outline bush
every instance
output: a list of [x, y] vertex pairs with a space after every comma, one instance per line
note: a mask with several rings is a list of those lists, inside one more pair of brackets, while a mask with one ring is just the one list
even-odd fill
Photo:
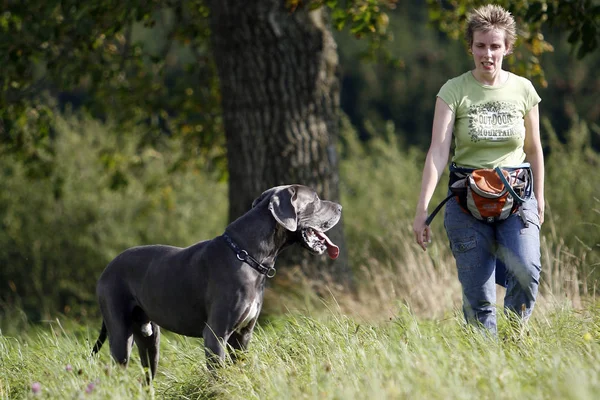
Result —
[[218, 181], [202, 168], [201, 162], [180, 163], [182, 141], [165, 139], [160, 146], [150, 147], [141, 142], [141, 134], [115, 135], [110, 124], [104, 124], [85, 118], [58, 119], [55, 125], [56, 132], [51, 146], [54, 154], [53, 168], [42, 176], [29, 176], [27, 166], [13, 155], [0, 158], [0, 176], [3, 186], [0, 197], [0, 305], [21, 307], [31, 319], [37, 320], [57, 311], [79, 314], [87, 312], [88, 306], [95, 303], [95, 283], [102, 270], [111, 259], [126, 248], [140, 244], [163, 243], [184, 247], [220, 233], [226, 224], [226, 183]]

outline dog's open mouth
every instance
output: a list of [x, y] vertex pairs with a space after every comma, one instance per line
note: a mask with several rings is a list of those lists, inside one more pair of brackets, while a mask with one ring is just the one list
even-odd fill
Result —
[[311, 228], [307, 228], [302, 230], [302, 236], [303, 240], [307, 247], [318, 254], [322, 254], [327, 250], [328, 256], [332, 259], [336, 259], [339, 255], [339, 247], [332, 242], [326, 234], [317, 230]]

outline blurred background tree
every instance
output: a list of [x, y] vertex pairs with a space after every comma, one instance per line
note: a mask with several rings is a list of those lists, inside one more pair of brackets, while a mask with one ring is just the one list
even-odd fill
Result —
[[[255, 198], [268, 188], [285, 184], [300, 183], [313, 187], [322, 198], [339, 202], [337, 145], [339, 130], [339, 67], [336, 45], [329, 27], [327, 14], [323, 8], [310, 9], [299, 3], [287, 4], [278, 0], [265, 0], [250, 2], [240, 2], [236, 0], [215, 0], [210, 3], [214, 55], [221, 85], [222, 113], [227, 146], [230, 219], [235, 219], [247, 211]], [[301, 265], [305, 273], [327, 271], [339, 281], [349, 278], [350, 274], [342, 232], [343, 223], [339, 223], [329, 233], [330, 238], [342, 249], [336, 262], [323, 258], [307, 257], [301, 248], [292, 247], [279, 257], [278, 265]]]

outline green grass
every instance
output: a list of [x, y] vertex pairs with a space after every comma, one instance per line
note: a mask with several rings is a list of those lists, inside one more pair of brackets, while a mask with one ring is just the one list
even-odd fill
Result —
[[[261, 323], [244, 358], [236, 364], [228, 365], [213, 376], [205, 369], [202, 341], [166, 333], [161, 341], [161, 357], [158, 376], [150, 389], [142, 384], [144, 373], [135, 352], [128, 369], [124, 370], [111, 361], [107, 348], [103, 348], [99, 357], [89, 357], [90, 343], [95, 340], [96, 330], [69, 320], [56, 319], [17, 337], [0, 336], [0, 399], [38, 398], [62, 399], [75, 398], [116, 399], [152, 398], [169, 399], [302, 399], [492, 399], [596, 399], [600, 394], [600, 306], [590, 306], [581, 311], [558, 305], [536, 314], [526, 327], [514, 327], [501, 315], [499, 323], [499, 340], [493, 340], [464, 325], [458, 312], [437, 320], [420, 319], [404, 305], [391, 305], [395, 311], [389, 319], [371, 322], [342, 313], [334, 305], [318, 315], [289, 313]], [[34, 382], [41, 384], [41, 393], [34, 394], [31, 387]], [[90, 393], [85, 392], [91, 382], [94, 386]]]

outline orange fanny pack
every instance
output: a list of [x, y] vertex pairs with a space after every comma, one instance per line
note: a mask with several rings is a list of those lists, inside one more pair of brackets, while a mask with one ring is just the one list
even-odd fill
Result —
[[520, 205], [525, 201], [525, 193], [530, 180], [528, 169], [520, 168], [509, 170], [497, 168], [495, 169], [476, 169], [451, 185], [450, 190], [456, 197], [463, 210], [467, 211], [477, 219], [490, 223], [504, 220], [519, 209]]
[[453, 165], [450, 169], [452, 175], [450, 189], [451, 194], [442, 202], [426, 220], [426, 224], [429, 225], [437, 213], [446, 202], [455, 196], [461, 208], [477, 219], [490, 223], [504, 220], [519, 210], [522, 203], [530, 197], [533, 189], [531, 169], [528, 163], [516, 167], [488, 169], [470, 169], [460, 168]]

